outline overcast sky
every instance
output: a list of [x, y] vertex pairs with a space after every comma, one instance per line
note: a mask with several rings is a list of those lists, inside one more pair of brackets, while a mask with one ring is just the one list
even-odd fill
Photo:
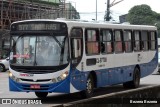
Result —
[[[110, 9], [112, 13], [112, 15], [114, 19], [114, 20], [119, 21], [119, 16], [124, 14], [128, 13], [128, 12], [133, 6], [137, 5], [146, 4], [150, 6], [152, 10], [158, 12], [156, 13], [160, 13], [160, 0], [125, 0], [120, 3], [119, 3], [112, 7]], [[71, 1], [72, 5], [75, 6], [76, 6], [77, 11], [80, 13], [81, 19], [86, 20], [91, 20], [96, 18], [96, 12], [95, 14], [96, 8], [96, 0], [68, 0], [66, 1]], [[97, 20], [104, 20], [104, 16], [107, 5], [107, 3], [106, 5], [107, 0], [97, 0], [97, 11], [98, 17], [97, 15]], [[114, 0], [110, 0], [110, 2], [111, 4]], [[116, 0], [114, 1], [116, 2], [121, 0]]]

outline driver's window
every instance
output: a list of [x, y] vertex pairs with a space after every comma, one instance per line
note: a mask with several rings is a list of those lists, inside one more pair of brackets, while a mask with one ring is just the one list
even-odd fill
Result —
[[80, 58], [82, 55], [82, 37], [83, 33], [82, 35], [82, 29], [80, 28], [73, 28], [71, 32], [71, 43], [72, 57], [74, 59]]
[[73, 39], [71, 40], [72, 52], [72, 58], [77, 58], [81, 56], [82, 52], [81, 39]]

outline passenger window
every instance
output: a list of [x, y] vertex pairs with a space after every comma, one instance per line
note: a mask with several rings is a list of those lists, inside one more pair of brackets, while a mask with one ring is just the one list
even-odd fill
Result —
[[133, 36], [135, 41], [134, 42], [134, 51], [140, 51], [140, 31], [134, 31], [134, 36]]
[[115, 46], [115, 52], [122, 52], [123, 51], [122, 44], [122, 35], [121, 31], [117, 31], [119, 30], [115, 31], [115, 44], [114, 42]]
[[99, 52], [99, 35], [98, 30], [92, 29], [94, 30], [86, 30], [86, 53], [89, 55], [95, 54], [99, 54], [100, 50]]
[[150, 41], [151, 39], [150, 44], [151, 48], [150, 46], [151, 50], [155, 50], [156, 48], [156, 33], [154, 32], [150, 32]]
[[125, 50], [127, 52], [131, 52], [132, 50], [132, 32], [130, 31], [124, 31], [124, 35], [123, 36], [124, 40]]
[[148, 38], [148, 32], [146, 31], [142, 31], [141, 34], [142, 46], [142, 50], [147, 51], [149, 48], [148, 41], [149, 43]]
[[101, 49], [102, 53], [112, 53], [113, 51], [113, 43], [112, 39], [113, 41], [112, 36], [112, 31], [110, 30], [102, 30], [101, 33], [102, 38], [101, 41], [102, 41], [101, 44]]

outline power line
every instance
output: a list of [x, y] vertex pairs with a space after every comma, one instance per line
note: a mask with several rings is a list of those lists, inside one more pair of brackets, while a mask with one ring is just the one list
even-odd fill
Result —
[[[96, 12], [83, 12], [79, 12], [79, 14], [95, 14]], [[98, 12], [96, 13], [106, 13], [104, 12]]]

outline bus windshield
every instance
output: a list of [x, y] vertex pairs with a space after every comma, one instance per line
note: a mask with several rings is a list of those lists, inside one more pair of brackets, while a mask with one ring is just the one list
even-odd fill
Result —
[[18, 66], [56, 66], [63, 65], [68, 63], [68, 56], [69, 58], [68, 51], [68, 40], [66, 36], [47, 35], [39, 35], [41, 36], [35, 35], [37, 36], [33, 35], [18, 36], [14, 35], [13, 37], [12, 35], [13, 45], [13, 51], [11, 52], [12, 54], [10, 59], [11, 65]]

